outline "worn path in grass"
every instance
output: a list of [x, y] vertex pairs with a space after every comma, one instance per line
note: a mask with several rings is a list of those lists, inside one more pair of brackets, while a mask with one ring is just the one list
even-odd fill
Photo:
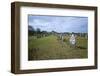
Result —
[[81, 58], [86, 58], [87, 56], [87, 39], [83, 38], [77, 38], [77, 47], [75, 48], [71, 48], [68, 43], [69, 39], [68, 41], [68, 37], [66, 42], [62, 42], [58, 40], [57, 41], [57, 37], [52, 35], [50, 36], [41, 38], [35, 39], [31, 37], [29, 43], [29, 49], [32, 49], [30, 50], [29, 51], [29, 60], [41, 60], [56, 59], [66, 59]]

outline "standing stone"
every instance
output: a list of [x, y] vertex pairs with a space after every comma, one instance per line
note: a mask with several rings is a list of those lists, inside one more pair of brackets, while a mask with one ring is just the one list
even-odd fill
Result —
[[75, 47], [76, 45], [76, 38], [74, 34], [72, 34], [69, 40], [70, 44], [71, 47]]

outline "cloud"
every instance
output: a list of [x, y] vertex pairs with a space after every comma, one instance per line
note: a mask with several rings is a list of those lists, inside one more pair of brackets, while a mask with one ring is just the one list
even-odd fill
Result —
[[36, 30], [36, 28], [41, 28], [39, 29], [46, 31], [50, 31], [65, 32], [87, 32], [88, 22], [88, 18], [86, 17], [81, 17], [67, 16], [61, 17], [63, 16], [29, 16], [29, 25], [33, 26]]

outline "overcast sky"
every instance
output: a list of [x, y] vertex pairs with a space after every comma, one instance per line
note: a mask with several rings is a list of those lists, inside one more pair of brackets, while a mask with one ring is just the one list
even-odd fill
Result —
[[84, 33], [88, 32], [88, 17], [82, 17], [68, 16], [40, 16], [36, 15], [38, 16], [34, 15], [29, 15], [28, 18], [28, 25], [30, 25], [35, 29], [40, 28], [42, 32], [43, 31], [49, 31], [47, 32], [55, 31], [60, 33], [63, 32], [76, 32], [77, 33], [78, 32], [83, 33], [84, 31]]

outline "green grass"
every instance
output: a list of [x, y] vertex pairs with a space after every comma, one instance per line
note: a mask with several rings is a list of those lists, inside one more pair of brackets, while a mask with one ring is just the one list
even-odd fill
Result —
[[65, 37], [66, 41], [67, 42], [63, 42], [57, 39], [57, 37], [53, 35], [50, 36], [41, 38], [39, 38], [37, 39], [33, 37], [29, 37], [28, 48], [29, 46], [28, 54], [29, 54], [28, 56], [29, 60], [41, 60], [56, 59], [70, 59], [83, 58], [87, 58], [87, 39], [82, 37], [77, 37], [77, 43], [75, 48], [70, 47], [69, 42], [69, 37]]

